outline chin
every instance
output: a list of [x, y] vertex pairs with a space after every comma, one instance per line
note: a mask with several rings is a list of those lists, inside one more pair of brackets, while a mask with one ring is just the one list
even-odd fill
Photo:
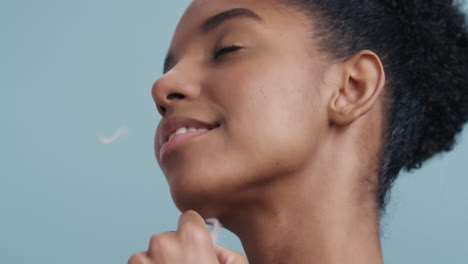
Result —
[[217, 193], [213, 190], [210, 190], [206, 188], [201, 188], [198, 186], [193, 186], [185, 185], [181, 186], [176, 184], [176, 185], [171, 186], [171, 195], [175, 205], [182, 212], [189, 210], [194, 210], [198, 212], [203, 218], [209, 218], [218, 217], [220, 214], [219, 209], [220, 205], [224, 203], [219, 199], [219, 193]]
[[237, 192], [239, 184], [227, 179], [231, 179], [235, 176], [221, 173], [214, 173], [215, 170], [211, 170], [211, 172], [195, 173], [192, 168], [191, 173], [185, 173], [179, 168], [178, 172], [166, 175], [169, 183], [172, 198], [177, 208], [182, 212], [189, 210], [194, 210], [200, 213], [205, 218], [218, 217], [221, 213], [222, 208], [226, 208], [229, 198], [238, 198], [239, 192]]

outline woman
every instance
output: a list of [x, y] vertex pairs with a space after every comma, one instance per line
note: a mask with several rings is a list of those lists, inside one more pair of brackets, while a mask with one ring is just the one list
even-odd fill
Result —
[[254, 0], [194, 0], [179, 22], [164, 67], [164, 73], [153, 86], [152, 94], [162, 118], [155, 137], [156, 157], [168, 181], [175, 204], [182, 212], [177, 231], [153, 235], [148, 250], [131, 256], [129, 263], [248, 263], [240, 254], [214, 245], [202, 219], [215, 217], [240, 238], [250, 263], [383, 263], [379, 234], [379, 220], [384, 211], [390, 188], [400, 170], [419, 167], [423, 162], [439, 152], [450, 150], [468, 117], [468, 35], [463, 14], [448, 0], [433, 1], [423, 0]]

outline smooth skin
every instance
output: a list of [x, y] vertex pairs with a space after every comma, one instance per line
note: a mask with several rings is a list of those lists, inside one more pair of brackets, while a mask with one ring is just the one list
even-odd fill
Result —
[[[251, 264], [301, 263], [342, 264], [383, 264], [379, 234], [379, 219], [376, 195], [385, 111], [383, 104], [383, 93], [386, 80], [381, 61], [375, 53], [365, 50], [341, 60], [334, 59], [320, 49], [320, 39], [313, 38], [314, 24], [297, 9], [281, 4], [276, 0], [194, 0], [181, 19], [175, 32], [169, 51], [173, 55], [165, 73], [153, 84], [152, 95], [164, 120], [176, 117], [187, 117], [209, 122], [219, 122], [219, 127], [187, 142], [160, 158], [159, 127], [155, 139], [155, 151], [157, 160], [167, 179], [174, 202], [183, 213], [177, 231], [154, 235], [147, 251], [136, 254], [129, 259], [129, 264], [150, 263], [247, 263], [238, 253], [213, 245], [203, 219], [215, 217], [239, 237]], [[209, 32], [203, 32], [200, 27], [206, 19], [232, 8], [246, 8], [257, 14], [261, 19], [240, 16], [225, 21]], [[241, 48], [214, 56], [222, 47], [236, 45]]]

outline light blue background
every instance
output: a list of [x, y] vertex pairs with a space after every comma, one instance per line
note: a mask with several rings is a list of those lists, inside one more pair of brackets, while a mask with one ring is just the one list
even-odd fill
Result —
[[[177, 21], [190, 1], [130, 0], [85, 0], [75, 1], [53, 0], [0, 0], [0, 200], [0, 263], [102, 263], [125, 263], [132, 253], [145, 250], [151, 234], [174, 229], [179, 215], [171, 200], [166, 183], [155, 161], [152, 146], [153, 135], [159, 119], [150, 95], [150, 88], [162, 70], [162, 62]], [[466, 168], [468, 157], [468, 129], [455, 150], [432, 161], [416, 173], [402, 175], [397, 183], [385, 222], [383, 245], [386, 263], [468, 264], [468, 177]], [[109, 136], [121, 125], [129, 126], [129, 133], [114, 144], [102, 145], [96, 139], [97, 131]], [[239, 241], [225, 230], [219, 243], [235, 250], [242, 250]]]

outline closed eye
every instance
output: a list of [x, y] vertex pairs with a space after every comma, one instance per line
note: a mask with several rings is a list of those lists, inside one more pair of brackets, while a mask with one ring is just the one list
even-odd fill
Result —
[[214, 59], [216, 59], [221, 56], [227, 53], [233, 52], [238, 50], [242, 48], [242, 47], [235, 45], [231, 45], [219, 49], [215, 52]]

